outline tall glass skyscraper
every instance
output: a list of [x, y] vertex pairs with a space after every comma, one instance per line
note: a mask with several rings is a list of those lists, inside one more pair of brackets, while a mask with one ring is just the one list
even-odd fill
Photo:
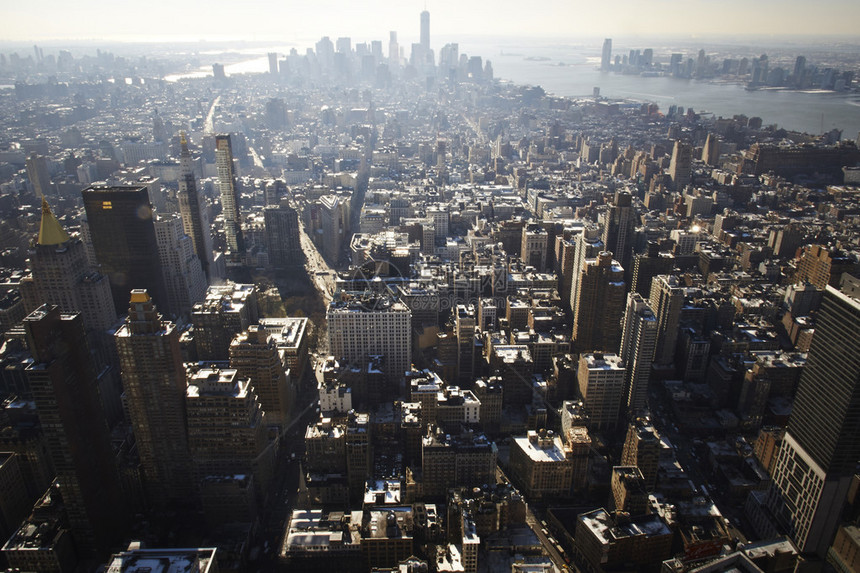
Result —
[[115, 308], [120, 312], [128, 307], [129, 296], [132, 289], [146, 289], [162, 308], [169, 309], [153, 219], [153, 209], [150, 201], [147, 187], [142, 185], [119, 186], [95, 185], [83, 190], [82, 195], [94, 251], [102, 272], [109, 278]]

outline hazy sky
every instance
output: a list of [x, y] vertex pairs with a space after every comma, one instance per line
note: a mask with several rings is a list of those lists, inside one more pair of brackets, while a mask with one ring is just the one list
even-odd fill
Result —
[[853, 36], [859, 38], [860, 0], [653, 0], [646, 2], [635, 0], [540, 0], [529, 2], [521, 0], [235, 0], [45, 0], [29, 2], [1, 0], [0, 41], [93, 40], [233, 40], [295, 42], [305, 44], [310, 38], [349, 36], [356, 41], [387, 40], [388, 30], [397, 30], [402, 45], [418, 40], [419, 12], [426, 7], [431, 12], [431, 36], [509, 36], [571, 38], [669, 35], [686, 37], [731, 34], [770, 36], [804, 34]]

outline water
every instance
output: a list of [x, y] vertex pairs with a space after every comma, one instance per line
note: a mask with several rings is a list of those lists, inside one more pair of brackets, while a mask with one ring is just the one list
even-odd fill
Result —
[[[664, 112], [672, 104], [725, 117], [741, 114], [761, 117], [765, 125], [775, 124], [786, 129], [817, 134], [836, 128], [842, 130], [844, 138], [855, 139], [860, 131], [860, 95], [840, 93], [812, 93], [766, 90], [746, 91], [742, 85], [658, 77], [629, 76], [598, 71], [600, 46], [575, 46], [504, 43], [496, 42], [459, 43], [461, 52], [491, 60], [496, 77], [519, 84], [539, 85], [549, 93], [561, 96], [591, 96], [594, 87], [599, 87], [601, 95], [608, 98], [623, 98], [657, 103]], [[259, 56], [224, 67], [226, 75], [268, 72], [268, 60], [261, 48]], [[194, 72], [167, 76], [168, 82], [184, 78], [212, 76], [211, 66]], [[265, 50], [287, 53], [289, 46]]]
[[[765, 125], [776, 124], [786, 129], [818, 134], [835, 128], [843, 130], [843, 137], [855, 139], [860, 131], [860, 95], [839, 93], [811, 93], [767, 90], [747, 91], [740, 85], [661, 77], [630, 76], [599, 72], [599, 52], [582, 47], [546, 46], [542, 47], [510, 45], [484, 48], [485, 59], [490, 58], [496, 77], [522, 84], [539, 85], [548, 92], [561, 96], [591, 96], [594, 87], [600, 87], [601, 95], [608, 98], [624, 98], [657, 103], [664, 112], [672, 104], [725, 117], [741, 114], [761, 117]], [[526, 60], [527, 57], [550, 58], [545, 61]], [[476, 44], [474, 53], [480, 53], [481, 46]]]

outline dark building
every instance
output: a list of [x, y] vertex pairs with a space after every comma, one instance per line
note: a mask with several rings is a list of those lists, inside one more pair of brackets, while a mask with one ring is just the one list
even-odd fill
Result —
[[609, 210], [604, 215], [604, 220], [602, 241], [606, 250], [610, 251], [619, 262], [625, 271], [630, 271], [632, 276], [633, 266], [631, 262], [633, 251], [634, 230], [636, 213], [632, 203], [632, 196], [627, 192], [617, 191]]
[[788, 147], [771, 144], [754, 144], [745, 152], [743, 161], [738, 163], [738, 173], [743, 174], [759, 175], [770, 172], [787, 177], [816, 172], [841, 177], [842, 167], [855, 165], [860, 159], [860, 151], [853, 142], [843, 142], [834, 146], [797, 145]]
[[101, 553], [121, 536], [124, 528], [125, 510], [107, 424], [99, 396], [98, 383], [91, 361], [81, 314], [61, 314], [58, 307], [44, 305], [25, 318], [24, 325], [34, 362], [27, 368], [28, 378], [47, 444], [47, 448], [59, 481], [76, 547], [84, 555]]
[[153, 220], [153, 211], [146, 186], [139, 185], [129, 186], [96, 185], [85, 189], [82, 194], [94, 252], [102, 272], [109, 277], [115, 309], [126, 309], [131, 289], [146, 289], [161, 308], [168, 309], [168, 303]]
[[163, 507], [169, 504], [188, 502], [192, 489], [192, 484], [185, 409], [186, 376], [180, 349], [178, 331], [174, 324], [162, 319], [146, 290], [134, 290], [131, 294], [128, 316], [125, 323], [116, 333], [116, 344], [121, 363], [123, 384], [127, 406], [140, 457], [142, 478], [149, 503], [156, 507]]
[[278, 206], [269, 206], [264, 211], [265, 239], [270, 265], [277, 268], [282, 268], [299, 265], [304, 261], [301, 247], [298, 217], [297, 211], [288, 205], [282, 203]]
[[803, 370], [789, 423], [773, 472], [773, 486], [769, 494], [768, 504], [780, 525], [786, 528], [800, 551], [825, 556], [835, 534], [843, 504], [860, 458], [860, 309], [860, 301], [828, 286], [823, 298], [807, 362]]
[[625, 271], [613, 258], [611, 252], [601, 252], [596, 259], [586, 259], [578, 277], [574, 277], [577, 282], [576, 294], [577, 302], [574, 316], [573, 339], [574, 348], [579, 352], [600, 351], [613, 351], [619, 348], [621, 336], [620, 324], [624, 313], [626, 288], [623, 276]]

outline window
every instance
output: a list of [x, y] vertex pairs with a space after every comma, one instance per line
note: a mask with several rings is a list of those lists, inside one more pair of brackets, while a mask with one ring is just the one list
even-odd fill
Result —
[[112, 209], [112, 202], [110, 201], [103, 201], [102, 203], [102, 207], [105, 211], [106, 210]]

